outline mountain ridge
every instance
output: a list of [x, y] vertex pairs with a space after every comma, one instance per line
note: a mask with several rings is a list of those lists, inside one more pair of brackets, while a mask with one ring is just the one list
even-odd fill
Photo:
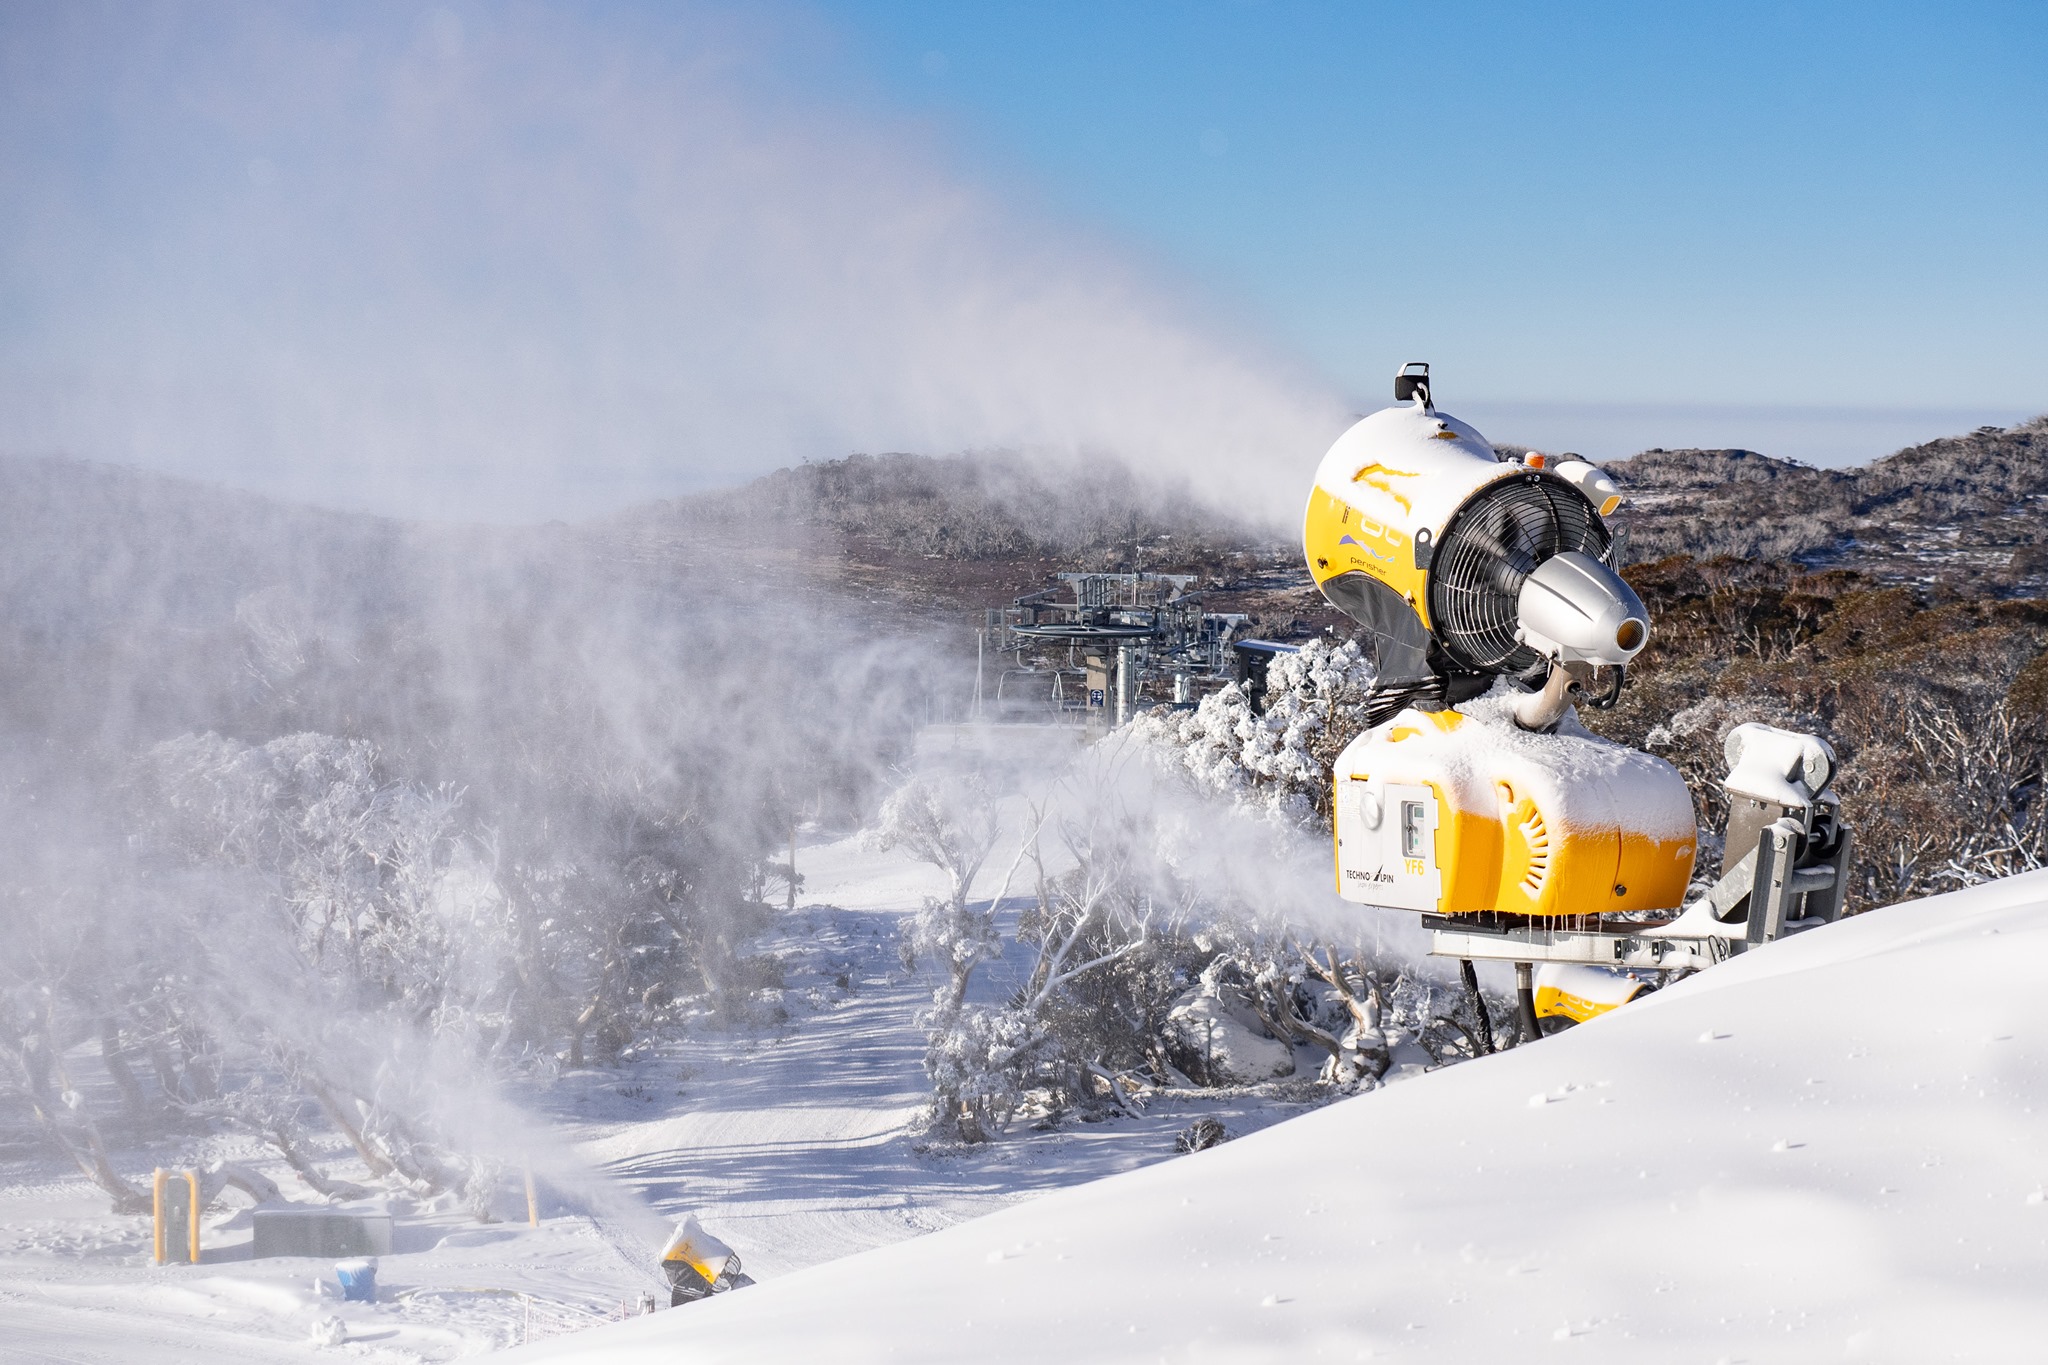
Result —
[[1893, 578], [1930, 563], [1972, 571], [2008, 590], [2048, 572], [2048, 415], [2008, 428], [1989, 427], [1908, 447], [1862, 466], [1826, 470], [1744, 449], [1653, 449], [1604, 466], [1630, 498], [1613, 520], [1628, 531], [1632, 560], [1652, 560], [1672, 556], [1792, 559], [1807, 568], [1854, 568]]

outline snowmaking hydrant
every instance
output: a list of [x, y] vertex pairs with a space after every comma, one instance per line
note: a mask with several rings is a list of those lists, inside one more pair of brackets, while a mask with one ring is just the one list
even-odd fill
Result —
[[1475, 995], [1474, 958], [1515, 963], [1524, 1035], [1541, 1032], [1537, 1010], [1572, 1023], [1615, 1007], [1666, 973], [1699, 968], [1842, 913], [1851, 842], [1830, 786], [1836, 758], [1823, 739], [1756, 724], [1739, 725], [1726, 739], [1731, 814], [1719, 881], [1688, 901], [1700, 833], [1691, 794], [1676, 768], [1654, 755], [1594, 736], [1579, 724], [1573, 702], [1612, 707], [1651, 631], [1646, 607], [1615, 569], [1616, 542], [1605, 523], [1623, 497], [1608, 476], [1578, 457], [1499, 453], [1475, 428], [1433, 408], [1427, 365], [1411, 362], [1395, 380], [1396, 405], [1364, 417], [1338, 439], [1319, 466], [1304, 517], [1304, 555], [1323, 596], [1363, 627], [1378, 669], [1364, 732], [1343, 751], [1333, 768], [1333, 829], [1339, 894], [1354, 902], [1418, 911], [1433, 935], [1432, 953], [1460, 959]]
[[671, 1307], [681, 1306], [729, 1290], [752, 1285], [755, 1281], [742, 1272], [740, 1258], [729, 1246], [703, 1229], [693, 1213], [681, 1221], [661, 1253], [662, 1268], [671, 1289]]

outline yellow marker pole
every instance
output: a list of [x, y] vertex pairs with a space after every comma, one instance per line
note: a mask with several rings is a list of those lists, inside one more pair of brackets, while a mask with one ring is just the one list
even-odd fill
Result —
[[190, 1197], [189, 1240], [190, 1262], [195, 1265], [201, 1264], [201, 1217], [202, 1209], [199, 1176], [197, 1171], [187, 1171], [185, 1175]]
[[526, 1168], [523, 1173], [529, 1218], [529, 1226], [537, 1227], [539, 1222], [537, 1198], [535, 1182], [530, 1168]]
[[165, 1263], [167, 1252], [164, 1221], [167, 1172], [161, 1168], [156, 1168], [153, 1177], [153, 1246], [155, 1263], [161, 1265]]

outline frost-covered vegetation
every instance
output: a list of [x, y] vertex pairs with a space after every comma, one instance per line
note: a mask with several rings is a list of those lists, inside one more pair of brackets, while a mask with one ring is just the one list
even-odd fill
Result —
[[1756, 719], [1825, 735], [1842, 759], [1836, 789], [1859, 840], [1850, 908], [1858, 910], [2048, 865], [2048, 601], [1980, 596], [1963, 585], [1883, 586], [1849, 571], [1807, 572], [1792, 566], [1674, 558], [1626, 571], [1653, 611], [1653, 639], [1616, 711], [1583, 715], [1590, 727], [1665, 755], [1687, 775], [1707, 827], [1718, 829], [1726, 818], [1718, 787], [1725, 733], [1743, 720]]
[[1365, 728], [1367, 699], [1375, 676], [1371, 662], [1357, 642], [1324, 638], [1309, 639], [1296, 653], [1276, 655], [1269, 669], [1263, 711], [1254, 710], [1245, 687], [1234, 684], [1208, 694], [1193, 711], [1155, 710], [1138, 716], [1131, 724], [1131, 738], [1173, 766], [1183, 768], [1199, 790], [1244, 802], [1274, 817], [1326, 829], [1330, 818], [1332, 764], [1348, 743]]
[[[2008, 429], [1988, 428], [1911, 447], [1859, 468], [1823, 470], [1745, 450], [1651, 450], [1607, 467], [1635, 499], [1616, 520], [1628, 530], [1637, 556], [1649, 559], [1681, 554], [1707, 559], [1723, 556], [1811, 561], [1868, 557], [1868, 550], [1912, 553], [1929, 547], [1907, 540], [1917, 531], [1960, 531], [1960, 545], [1993, 551], [2001, 569], [2018, 554], [2021, 577], [2041, 574], [2040, 560], [2024, 552], [2048, 542], [2041, 510], [2048, 504], [2048, 415]], [[1924, 573], [1938, 565], [1922, 563], [1914, 571]]]
[[[1319, 870], [1328, 817], [1329, 762], [1362, 724], [1371, 670], [1354, 643], [1317, 640], [1273, 663], [1263, 713], [1253, 711], [1241, 687], [1224, 687], [1190, 712], [1146, 712], [1102, 745], [1094, 759], [1004, 827], [1003, 806], [979, 778], [917, 779], [887, 801], [875, 837], [945, 871], [951, 895], [927, 898], [905, 958], [929, 963], [940, 980], [924, 1018], [934, 1127], [945, 1135], [983, 1141], [1025, 1116], [1044, 1123], [1070, 1113], [1137, 1112], [1155, 1089], [1229, 1089], [1284, 1081], [1299, 1095], [1328, 1097], [1377, 1086], [1404, 1047], [1416, 1066], [1474, 1056], [1480, 1035], [1514, 1037], [1507, 1001], [1493, 998], [1482, 1030], [1471, 998], [1392, 950], [1378, 951], [1357, 916], [1344, 931], [1318, 931], [1289, 869], [1297, 860]], [[976, 999], [976, 974], [1007, 953], [1022, 961], [1020, 983], [1000, 999]], [[1002, 844], [1014, 849], [971, 900], [964, 890]], [[999, 907], [1011, 895], [1024, 905], [1010, 937], [1001, 932]]]

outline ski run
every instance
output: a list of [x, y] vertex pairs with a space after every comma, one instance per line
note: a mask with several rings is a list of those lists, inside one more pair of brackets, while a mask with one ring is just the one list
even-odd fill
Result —
[[[914, 1019], [930, 983], [899, 963], [896, 936], [938, 874], [852, 835], [806, 848], [807, 898], [772, 945], [790, 959], [787, 1023], [757, 1035], [708, 1036], [603, 1072], [578, 1072], [526, 1099], [594, 1177], [589, 1190], [546, 1194], [538, 1228], [518, 1217], [481, 1227], [453, 1208], [403, 1208], [376, 1304], [339, 1303], [326, 1262], [248, 1259], [248, 1211], [215, 1207], [201, 1266], [150, 1266], [147, 1220], [107, 1216], [101, 1197], [45, 1160], [14, 1156], [0, 1207], [0, 1361], [443, 1360], [531, 1340], [511, 1361], [668, 1362], [950, 1361], [2033, 1360], [2048, 1332], [2048, 1125], [2036, 1110], [2047, 1096], [2048, 872], [1881, 910], [1768, 947], [1540, 1045], [1434, 1072], [1317, 1109], [1249, 1091], [1187, 1100], [1161, 1091], [1143, 1118], [1020, 1133], [978, 1149], [930, 1149], [913, 1131], [925, 1091]], [[606, 1326], [657, 1287], [650, 1256], [666, 1220], [690, 1209], [741, 1252], [756, 1288]], [[1239, 1137], [1211, 1151], [1173, 1158], [1174, 1135], [1205, 1113]], [[128, 1166], [257, 1153], [214, 1139], [205, 1151], [122, 1152]]]

